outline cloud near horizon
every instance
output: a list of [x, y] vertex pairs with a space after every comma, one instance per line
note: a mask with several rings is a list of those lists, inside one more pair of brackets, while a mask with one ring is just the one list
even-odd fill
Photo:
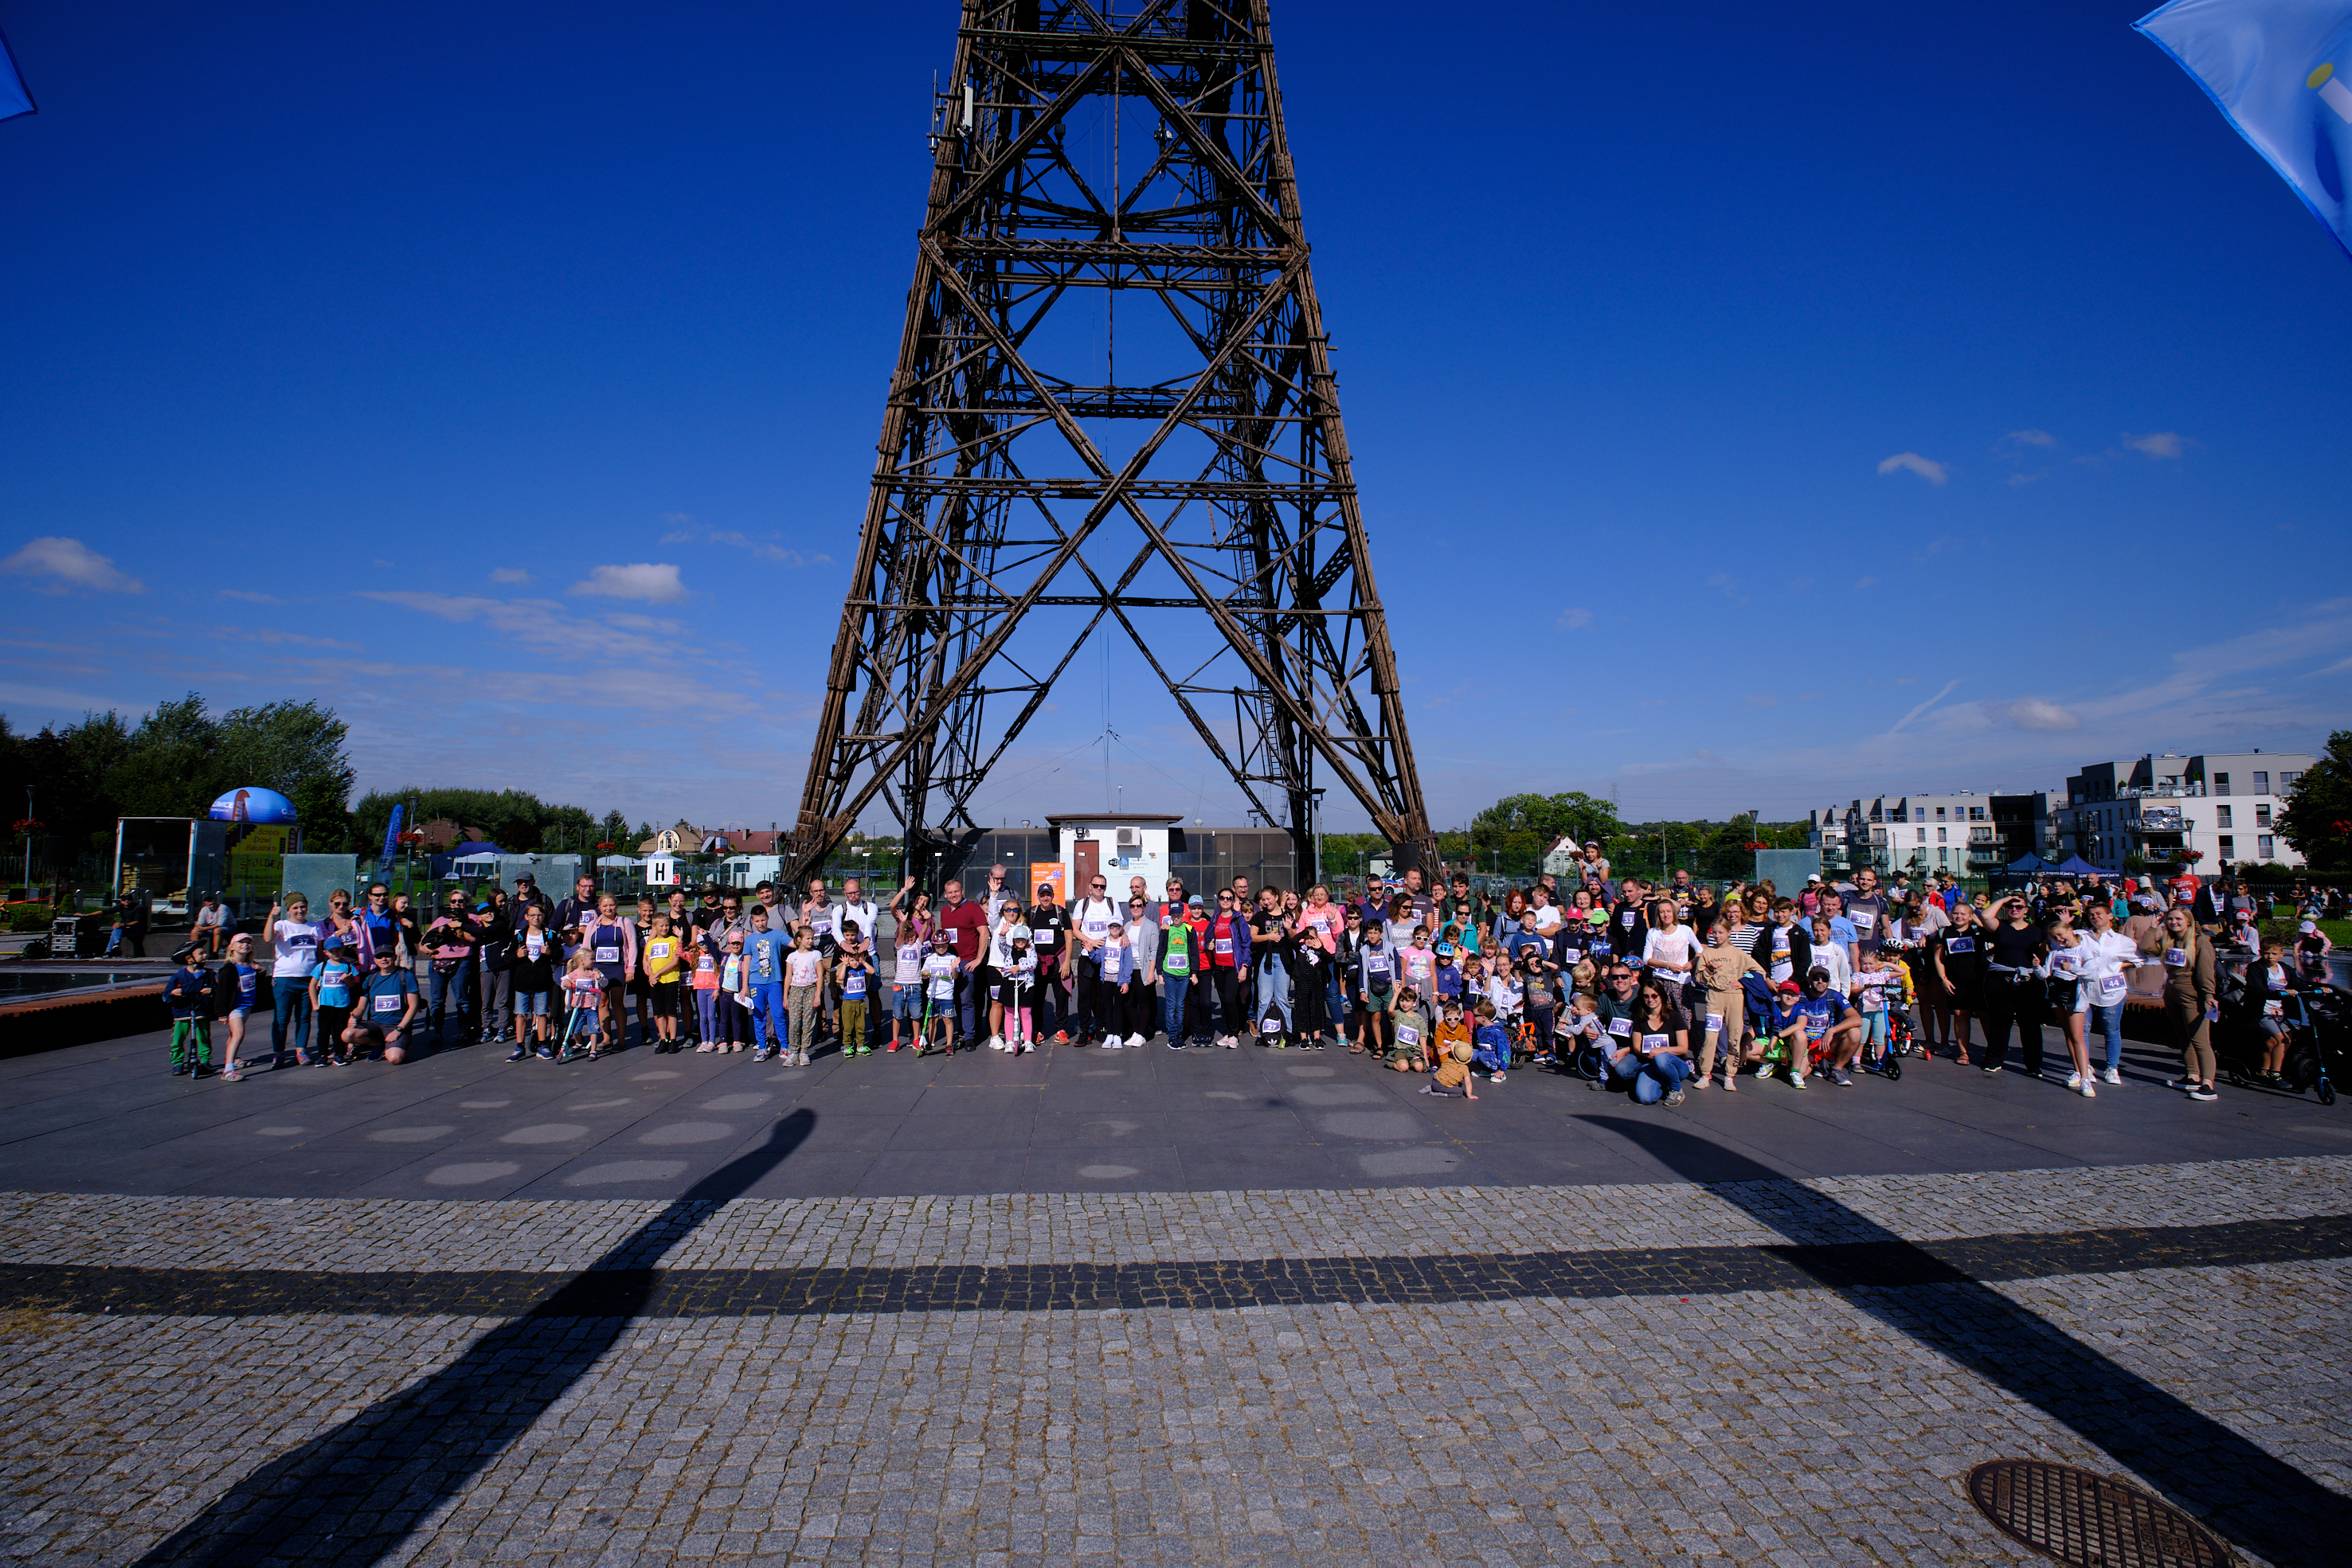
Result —
[[2122, 438], [2125, 446], [2155, 459], [2177, 459], [2183, 455], [2189, 442], [2188, 438], [2176, 432], [2168, 431], [2135, 437], [2126, 433]]
[[47, 536], [31, 539], [0, 562], [0, 574], [47, 579], [48, 582], [36, 591], [51, 594], [60, 594], [78, 589], [97, 592], [142, 594], [148, 591], [143, 582], [117, 570], [111, 558], [96, 553], [76, 538]]
[[641, 563], [594, 567], [587, 580], [572, 585], [569, 593], [662, 603], [681, 601], [688, 595], [680, 579], [680, 569], [673, 563]]
[[1883, 476], [1901, 471], [1908, 471], [1940, 487], [1948, 482], [1950, 471], [1947, 465], [1911, 451], [1905, 451], [1884, 459], [1877, 465], [1877, 472]]

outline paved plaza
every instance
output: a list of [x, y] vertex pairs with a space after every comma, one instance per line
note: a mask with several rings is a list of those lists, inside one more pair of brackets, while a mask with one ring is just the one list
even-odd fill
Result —
[[0, 1557], [30, 1563], [2020, 1563], [2035, 1561], [1969, 1507], [1958, 1478], [1983, 1458], [2052, 1458], [2139, 1482], [2206, 1521], [2256, 1563], [2331, 1563], [2352, 1534], [2352, 1123], [2305, 1100], [2246, 1092], [2197, 1106], [2159, 1088], [2162, 1059], [2134, 1047], [2126, 1085], [2086, 1103], [2051, 1084], [1937, 1062], [1845, 1089], [1752, 1083], [1651, 1109], [1535, 1071], [1454, 1103], [1342, 1052], [1053, 1051], [1037, 1057], [820, 1059], [809, 1070], [642, 1051], [559, 1067], [473, 1047], [399, 1068], [299, 1069], [228, 1084], [172, 1079], [150, 1036], [0, 1061]]

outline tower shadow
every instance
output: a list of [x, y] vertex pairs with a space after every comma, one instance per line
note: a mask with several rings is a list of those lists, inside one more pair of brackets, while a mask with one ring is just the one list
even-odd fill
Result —
[[[1583, 1116], [1576, 1120], [1621, 1136], [1788, 1239], [1790, 1245], [1766, 1249], [1843, 1297], [1853, 1307], [2036, 1406], [2238, 1544], [2280, 1564], [2333, 1561], [2352, 1536], [2352, 1501], [1981, 1282], [1955, 1276], [1949, 1266], [1849, 1207], [1728, 1149], [1661, 1123], [1618, 1116]], [[1826, 1240], [1865, 1243], [1916, 1279], [1921, 1270], [1948, 1282], [1898, 1288], [1856, 1285]]]
[[571, 1279], [538, 1308], [482, 1335], [449, 1365], [375, 1401], [352, 1418], [258, 1468], [140, 1559], [140, 1564], [242, 1565], [294, 1562], [356, 1568], [373, 1563], [494, 1460], [584, 1375], [630, 1325], [658, 1281], [658, 1261], [728, 1202], [746, 1191], [806, 1140], [817, 1118], [805, 1107], [780, 1120], [765, 1142], [704, 1178]]

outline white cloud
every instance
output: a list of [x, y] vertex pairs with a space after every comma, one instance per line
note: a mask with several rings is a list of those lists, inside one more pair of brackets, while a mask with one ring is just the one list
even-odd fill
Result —
[[519, 568], [497, 568], [488, 574], [493, 583], [514, 585], [526, 585], [533, 580], [532, 575], [528, 570]]
[[42, 591], [58, 594], [77, 588], [92, 591], [139, 594], [147, 592], [144, 583], [118, 570], [110, 558], [94, 552], [77, 539], [59, 537], [42, 537], [32, 539], [0, 562], [0, 574], [22, 575], [52, 580]]
[[2182, 456], [2189, 440], [2176, 432], [2158, 432], [2136, 437], [2126, 434], [2122, 437], [2125, 445], [2149, 457], [2158, 459], [2176, 459]]
[[1593, 616], [1589, 609], [1575, 607], [1563, 610], [1556, 618], [1555, 624], [1558, 629], [1564, 631], [1574, 631], [1590, 628]]
[[667, 563], [635, 563], [624, 565], [598, 565], [586, 580], [572, 585], [570, 593], [659, 602], [677, 602], [688, 597], [677, 565]]
[[2055, 732], [2076, 730], [2082, 726], [2080, 715], [2042, 698], [2028, 697], [2015, 700], [2006, 705], [2001, 714], [2012, 727], [2025, 730]]
[[282, 605], [285, 601], [278, 597], [266, 593], [236, 589], [219, 590], [218, 597], [265, 605]]
[[1906, 451], [1885, 458], [1877, 465], [1877, 472], [1883, 476], [1908, 470], [1939, 487], [1947, 483], [1949, 472], [1947, 465], [1927, 458], [1914, 452]]
[[685, 514], [667, 514], [664, 520], [675, 526], [658, 539], [662, 544], [709, 543], [745, 550], [756, 559], [772, 561], [793, 569], [833, 565], [832, 557], [823, 554], [805, 554], [773, 542], [773, 538], [755, 539], [738, 530], [720, 530], [692, 523]]
[[1875, 586], [1877, 580], [1874, 577], [1864, 577], [1858, 580], [1854, 585], [1855, 591], [1868, 591]]
[[2045, 431], [2031, 428], [2011, 432], [2002, 437], [2000, 444], [2051, 449], [2056, 447], [2061, 444], [2055, 436]]

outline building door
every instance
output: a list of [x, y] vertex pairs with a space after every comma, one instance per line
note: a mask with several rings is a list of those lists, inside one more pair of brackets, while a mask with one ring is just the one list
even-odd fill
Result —
[[1074, 847], [1075, 880], [1068, 895], [1071, 901], [1092, 896], [1091, 883], [1096, 875], [1099, 874], [1099, 841], [1088, 838], [1076, 841]]

